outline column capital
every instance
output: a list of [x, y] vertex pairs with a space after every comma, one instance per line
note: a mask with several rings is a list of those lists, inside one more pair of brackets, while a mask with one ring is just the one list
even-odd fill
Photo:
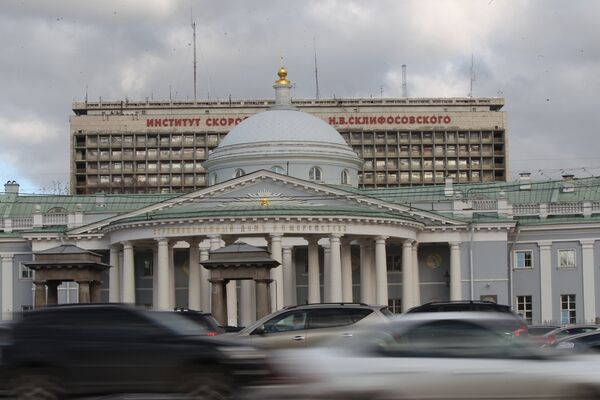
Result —
[[412, 248], [413, 246], [413, 241], [411, 240], [404, 240], [402, 244], [403, 248]]
[[305, 241], [306, 239], [309, 245], [313, 244], [317, 244], [318, 246], [318, 240], [319, 242], [320, 238], [316, 236], [311, 236], [313, 235], [305, 237]]
[[208, 234], [207, 237], [209, 240], [213, 240], [216, 239], [221, 240], [221, 235], [219, 234]]
[[454, 241], [452, 242], [448, 242], [448, 243], [451, 248], [455, 248], [460, 247], [461, 243], [462, 242]]
[[537, 243], [541, 251], [543, 249], [546, 250], [550, 250], [552, 246], [552, 241], [541, 241], [537, 242]]
[[583, 249], [584, 248], [590, 249], [594, 247], [596, 241], [593, 239], [583, 239], [579, 241]]
[[293, 248], [293, 246], [289, 245], [285, 245], [287, 246], [282, 246], [282, 251], [285, 253], [289, 253], [287, 252], [291, 253]]
[[132, 241], [125, 241], [121, 242], [121, 243], [124, 249], [127, 248], [132, 248], [133, 246], [133, 245]]
[[332, 242], [340, 242], [341, 236], [343, 235], [337, 234], [330, 234], [329, 237], [329, 241]]
[[197, 238], [192, 238], [194, 239], [187, 239], [186, 241], [190, 246], [191, 247], [195, 245], [197, 248], [201, 240]]
[[380, 235], [375, 237], [375, 242], [379, 242], [387, 240], [390, 237], [388, 236]]
[[282, 239], [284, 235], [281, 233], [270, 233], [269, 236], [273, 242], [275, 240], [280, 240]]

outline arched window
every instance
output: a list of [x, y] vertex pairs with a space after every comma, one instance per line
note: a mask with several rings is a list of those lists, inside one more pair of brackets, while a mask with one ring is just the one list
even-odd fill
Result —
[[244, 170], [242, 169], [236, 169], [234, 173], [234, 178], [238, 178], [244, 176], [245, 174]]
[[212, 173], [209, 178], [209, 185], [215, 185], [217, 182], [217, 175], [216, 173]]
[[278, 165], [275, 165], [270, 168], [271, 171], [280, 174], [284, 174], [285, 172], [284, 168]]
[[312, 181], [321, 181], [322, 179], [322, 172], [320, 168], [315, 166], [309, 170], [309, 179]]
[[341, 184], [346, 185], [350, 184], [349, 183], [349, 175], [348, 170], [344, 169], [341, 174]]

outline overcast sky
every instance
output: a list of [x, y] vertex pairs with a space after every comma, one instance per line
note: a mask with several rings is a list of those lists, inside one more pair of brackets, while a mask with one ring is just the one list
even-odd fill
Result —
[[72, 100], [83, 100], [87, 89], [89, 100], [158, 99], [172, 97], [182, 99], [193, 97], [191, 9], [197, 25], [199, 72], [198, 97], [233, 98], [272, 97], [272, 84], [281, 56], [295, 85], [294, 97], [315, 97], [313, 39], [316, 43], [321, 97], [382, 96], [401, 96], [401, 64], [407, 64], [409, 97], [440, 97], [467, 96], [469, 90], [471, 59], [473, 54], [475, 77], [473, 96], [504, 96], [509, 136], [509, 168], [512, 179], [521, 171], [531, 171], [535, 179], [559, 178], [563, 170], [581, 176], [600, 175], [598, 113], [600, 86], [600, 1], [452, 0], [399, 0], [231, 1], [151, 0], [105, 1], [57, 0], [53, 1], [1, 0], [0, 13], [0, 183], [17, 179], [23, 192], [49, 192], [68, 183], [69, 159], [69, 120]]

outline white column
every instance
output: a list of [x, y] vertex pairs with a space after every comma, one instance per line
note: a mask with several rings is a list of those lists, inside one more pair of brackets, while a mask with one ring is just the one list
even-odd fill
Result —
[[[201, 291], [201, 310], [205, 312], [211, 312], [211, 289], [209, 280], [210, 278], [210, 271], [202, 266], [200, 269]], [[209, 259], [209, 248], [205, 247], [200, 247], [200, 261], [205, 261]]]
[[294, 305], [295, 303], [293, 299], [295, 290], [295, 288], [293, 285], [293, 278], [294, 270], [293, 272], [292, 253], [292, 246], [285, 246], [282, 248], [283, 256], [283, 267], [284, 296], [284, 306]]
[[403, 243], [402, 252], [402, 310], [403, 312], [413, 307], [414, 295], [414, 281], [412, 253], [412, 242], [407, 240]]
[[121, 301], [120, 282], [119, 250], [120, 246], [117, 244], [111, 244], [110, 247], [110, 255], [109, 262], [111, 266], [109, 270], [109, 302], [113, 303], [117, 303]]
[[320, 293], [319, 261], [319, 251], [318, 238], [314, 237], [310, 237], [307, 239], [308, 243], [308, 303], [312, 304], [321, 302]]
[[553, 315], [552, 282], [552, 267], [551, 258], [552, 242], [548, 241], [538, 242], [540, 253], [540, 286], [541, 308], [541, 319], [543, 323], [552, 322], [554, 321]]
[[123, 292], [122, 300], [124, 303], [135, 304], [135, 281], [134, 258], [134, 252], [132, 243], [128, 241], [123, 242]]
[[298, 304], [297, 295], [297, 283], [296, 278], [297, 274], [296, 261], [296, 256], [297, 250], [293, 246], [291, 255], [292, 261], [292, 289], [293, 287], [291, 299], [292, 299], [292, 304]]
[[198, 240], [189, 240], [189, 262], [188, 285], [188, 308], [194, 310], [201, 310], [201, 290], [199, 256], [199, 244]]
[[385, 242], [387, 238], [386, 236], [377, 236], [375, 240], [375, 256], [376, 278], [376, 296], [377, 304], [388, 305], [388, 284], [386, 262], [386, 249]]
[[414, 243], [412, 247], [413, 273], [413, 282], [414, 280], [413, 289], [414, 290], [413, 297], [413, 306], [417, 306], [421, 304], [420, 287], [420, 274], [418, 256], [418, 244]]
[[330, 270], [330, 302], [342, 302], [342, 275], [341, 256], [340, 239], [341, 235], [337, 234], [332, 234], [329, 236], [330, 248], [330, 264], [329, 262]]
[[323, 257], [324, 262], [323, 275], [323, 294], [324, 302], [331, 302], [331, 279], [330, 281], [331, 276], [330, 255], [330, 244], [328, 243], [323, 245], [324, 259]]
[[353, 302], [352, 281], [352, 270], [351, 249], [350, 240], [346, 238], [342, 238], [341, 243], [341, 258], [342, 280], [342, 302]]
[[462, 285], [460, 247], [460, 242], [449, 242], [450, 248], [450, 271], [449, 275], [450, 281], [450, 300], [462, 300]]
[[[283, 308], [284, 302], [284, 295], [283, 272], [283, 266], [282, 265], [271, 269], [271, 279], [273, 279], [273, 283], [271, 284], [272, 290], [271, 294], [272, 296], [272, 310], [275, 311]], [[282, 255], [282, 234], [270, 234], [271, 244], [271, 258], [283, 264]]]
[[157, 302], [154, 309], [165, 310], [170, 308], [169, 291], [169, 241], [165, 238], [158, 238], [158, 251], [156, 272], [157, 274]]
[[14, 305], [13, 300], [13, 254], [1, 254], [1, 262], [2, 292], [2, 320], [11, 320], [13, 317], [13, 309]]
[[596, 315], [595, 298], [595, 282], [594, 259], [594, 248], [595, 240], [582, 240], [580, 241], [582, 248], [582, 262], [583, 290], [584, 322], [595, 322]]
[[373, 303], [373, 295], [372, 256], [371, 239], [365, 239], [360, 241], [360, 284], [361, 302], [366, 303]]
[[176, 243], [176, 241], [170, 241], [168, 250], [169, 258], [169, 301], [169, 308], [174, 309], [176, 306], [176, 286], [175, 273], [174, 250], [174, 246]]
[[157, 309], [158, 299], [158, 263], [159, 265], [158, 258], [158, 247], [156, 242], [152, 247], [153, 255], [153, 264], [152, 262], [153, 268], [153, 289], [152, 304], [154, 309]]

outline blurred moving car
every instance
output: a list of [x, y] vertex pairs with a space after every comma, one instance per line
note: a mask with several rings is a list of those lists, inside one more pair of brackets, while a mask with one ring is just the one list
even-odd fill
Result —
[[420, 313], [449, 312], [484, 312], [503, 313], [507, 318], [511, 316], [515, 324], [514, 332], [515, 336], [524, 336], [528, 335], [528, 328], [525, 320], [513, 311], [510, 306], [487, 301], [465, 300], [459, 300], [457, 301], [449, 301], [431, 302], [411, 308], [406, 312], [407, 314]]
[[186, 309], [174, 309], [178, 314], [190, 319], [194, 321], [203, 327], [205, 331], [208, 336], [216, 336], [226, 332], [225, 328], [219, 325], [218, 321], [214, 317], [211, 313], [204, 313], [204, 312]]
[[386, 306], [376, 305], [369, 305], [361, 303], [322, 303], [304, 305], [290, 306], [264, 317], [253, 324], [241, 330], [234, 338], [248, 341], [253, 345], [268, 348], [303, 347], [309, 347], [316, 346], [333, 337], [339, 336], [346, 337], [352, 337], [352, 331], [358, 326], [387, 321], [393, 315]]
[[596, 398], [600, 392], [600, 356], [580, 356], [558, 357], [544, 353], [542, 349], [528, 345], [528, 341], [514, 336], [511, 327], [512, 317], [502, 313], [485, 312], [481, 313], [448, 312], [406, 314], [389, 323], [358, 331], [350, 341], [343, 340], [340, 346], [332, 345], [316, 349], [280, 350], [274, 356], [275, 371], [279, 372], [278, 381], [274, 384], [255, 389], [247, 396], [252, 399], [367, 399], [380, 400], [403, 399], [488, 399], [537, 398], [542, 399], [563, 398]]
[[554, 347], [561, 350], [567, 350], [579, 352], [593, 352], [595, 353], [600, 352], [600, 330], [597, 330], [564, 337], [558, 340], [553, 346]]
[[204, 399], [208, 398], [221, 399], [229, 398], [241, 387], [251, 383], [267, 373], [264, 354], [250, 347], [207, 336], [202, 326], [173, 312], [156, 312], [140, 310], [125, 305], [113, 304], [82, 304], [54, 307], [28, 312], [14, 325], [12, 341], [2, 348], [3, 360], [12, 393], [11, 399], [60, 399], [74, 395], [95, 394], [185, 392], [192, 398]]
[[542, 336], [551, 331], [561, 327], [558, 325], [528, 325], [528, 332], [530, 336]]
[[575, 335], [583, 333], [595, 331], [600, 329], [600, 326], [593, 324], [575, 324], [557, 328], [543, 335], [543, 339], [542, 346], [554, 346], [560, 339], [571, 335]]

